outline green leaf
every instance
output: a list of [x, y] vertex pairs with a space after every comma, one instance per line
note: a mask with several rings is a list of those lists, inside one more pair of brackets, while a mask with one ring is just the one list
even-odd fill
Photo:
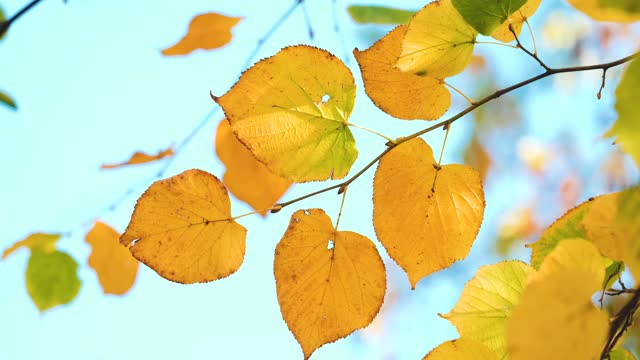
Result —
[[347, 9], [350, 15], [355, 22], [362, 24], [397, 24], [399, 25], [408, 23], [411, 18], [415, 13], [415, 11], [392, 8], [384, 6], [351, 5]]
[[[6, 20], [6, 16], [2, 8], [0, 6], [0, 23], [4, 22]], [[0, 30], [0, 40], [2, 40], [6, 34], [6, 31], [4, 32], [3, 33], [1, 28]]]
[[615, 137], [622, 149], [634, 159], [638, 167], [640, 167], [640, 102], [638, 102], [638, 89], [640, 89], [640, 60], [636, 59], [630, 63], [624, 74], [616, 91], [616, 102], [615, 107], [618, 113], [618, 119], [610, 130], [603, 135], [606, 137]]
[[618, 261], [614, 261], [608, 258], [605, 258], [605, 279], [602, 288], [607, 289], [613, 286], [614, 283], [618, 280], [625, 269], [625, 265], [624, 262]]
[[636, 360], [636, 358], [632, 353], [627, 350], [619, 348], [614, 350], [610, 352], [609, 359], [612, 360]]
[[17, 105], [14, 99], [12, 99], [9, 95], [4, 92], [0, 90], [0, 103], [2, 103], [9, 107], [10, 108], [15, 110], [17, 109]]
[[501, 25], [507, 20], [507, 18], [525, 4], [527, 0], [453, 0], [453, 4], [465, 20], [481, 34], [489, 36]]
[[599, 3], [602, 7], [616, 9], [624, 11], [628, 13], [640, 13], [640, 2], [637, 0], [598, 0]]
[[81, 284], [77, 274], [78, 264], [73, 258], [64, 252], [56, 251], [47, 253], [42, 251], [34, 250], [29, 259], [26, 272], [26, 282], [27, 290], [33, 301], [40, 311], [43, 312], [55, 306], [68, 303], [74, 299], [79, 291]]

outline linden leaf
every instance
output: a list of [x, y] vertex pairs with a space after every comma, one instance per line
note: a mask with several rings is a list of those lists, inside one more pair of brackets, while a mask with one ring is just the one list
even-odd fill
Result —
[[95, 270], [104, 293], [120, 295], [125, 294], [133, 285], [136, 278], [139, 264], [129, 251], [119, 243], [120, 234], [115, 230], [109, 226], [101, 222], [96, 222], [91, 230], [86, 234], [85, 241], [92, 246], [92, 251], [88, 259], [89, 266]]
[[56, 251], [56, 244], [62, 235], [57, 234], [33, 233], [26, 238], [22, 240], [17, 242], [3, 252], [2, 258], [4, 259], [20, 248], [25, 247], [29, 248], [32, 252], [35, 251], [39, 251], [48, 253]]
[[477, 31], [470, 26], [452, 5], [451, 0], [439, 0], [428, 4], [414, 16], [408, 25], [408, 29], [403, 42], [402, 50], [396, 65], [400, 70], [420, 75], [426, 75], [436, 78], [445, 78], [461, 72], [470, 63]]
[[616, 102], [615, 107], [618, 113], [618, 118], [612, 127], [604, 136], [616, 138], [616, 143], [620, 143], [622, 149], [634, 159], [638, 167], [640, 167], [640, 136], [640, 121], [638, 121], [638, 114], [640, 111], [640, 105], [637, 92], [640, 87], [640, 60], [636, 59], [631, 62], [629, 66], [625, 71], [621, 80], [616, 90]]
[[238, 82], [222, 97], [214, 99], [223, 109], [237, 138], [262, 162], [275, 174], [297, 182], [344, 178], [358, 155], [353, 136], [347, 126], [347, 120], [353, 109], [356, 91], [354, 80], [350, 71], [343, 62], [329, 52], [309, 46], [300, 45], [285, 48], [272, 57], [262, 60], [243, 73]]
[[72, 257], [63, 252], [57, 251], [47, 252], [37, 249], [32, 251], [26, 270], [26, 284], [27, 290], [32, 300], [38, 309], [43, 312], [53, 307], [71, 302], [77, 295], [81, 286], [77, 273], [78, 264]]
[[245, 248], [246, 229], [231, 218], [230, 211], [230, 201], [225, 187], [215, 176], [200, 170], [192, 169], [167, 179], [154, 182], [139, 198], [130, 221], [125, 232], [120, 238], [121, 244], [128, 246], [133, 256], [154, 270], [161, 276], [169, 280], [182, 283], [208, 282], [226, 277], [238, 270], [244, 258]]
[[[0, 91], [0, 103], [1, 103], [14, 110], [17, 110], [17, 105], [15, 101], [11, 96], [6, 93], [2, 91]], [[2, 21], [1, 18], [0, 21]]]
[[162, 50], [162, 54], [166, 56], [186, 55], [198, 49], [209, 50], [219, 48], [230, 42], [232, 37], [231, 30], [242, 18], [234, 17], [230, 17], [215, 13], [205, 13], [196, 16], [191, 20], [187, 34], [176, 44], [166, 49]]
[[600, 21], [608, 21], [626, 23], [632, 22], [640, 20], [640, 3], [636, 0], [568, 0], [569, 4], [591, 17], [592, 19]]
[[[2, 8], [0, 6], [0, 23], [4, 22], [6, 20], [6, 16]], [[2, 29], [0, 27], [0, 40], [2, 40], [5, 36], [7, 32], [8, 28], [9, 27]]]
[[384, 265], [373, 242], [360, 234], [347, 231], [337, 231], [333, 226], [329, 217], [320, 209], [298, 210], [292, 216], [289, 226], [282, 239], [276, 247], [274, 265], [277, 295], [283, 317], [289, 328], [302, 348], [306, 360], [314, 351], [324, 344], [338, 340], [371, 323], [382, 305], [386, 289], [386, 278]]
[[356, 22], [362, 24], [393, 24], [391, 25], [400, 24], [406, 24], [416, 12], [414, 11], [392, 8], [384, 6], [364, 5], [349, 5], [347, 10], [352, 19]]
[[489, 36], [506, 21], [510, 16], [524, 5], [527, 0], [451, 0], [454, 6], [466, 21], [481, 34]]
[[451, 105], [451, 97], [442, 80], [430, 77], [423, 77], [401, 71], [394, 66], [401, 51], [401, 44], [407, 30], [407, 26], [400, 26], [389, 33], [364, 52], [354, 49], [354, 55], [359, 64], [361, 70], [366, 92], [375, 104], [382, 110], [396, 118], [409, 120], [416, 119], [422, 119], [431, 120], [436, 119], [443, 115]]
[[160, 151], [156, 155], [151, 155], [141, 152], [135, 152], [130, 158], [130, 159], [124, 162], [109, 164], [102, 164], [100, 169], [113, 169], [123, 167], [130, 165], [135, 165], [147, 163], [159, 160], [164, 158], [173, 156], [175, 151], [171, 148], [168, 149]]
[[465, 286], [455, 307], [447, 314], [440, 316], [448, 320], [456, 327], [462, 338], [474, 340], [481, 343], [494, 352], [501, 359], [505, 358], [507, 350], [505, 337], [506, 325], [507, 320], [512, 310], [518, 303], [526, 284], [526, 278], [536, 271], [525, 263], [518, 261], [504, 261], [496, 264], [480, 267], [475, 275]]
[[441, 344], [426, 355], [422, 360], [467, 360], [471, 359], [478, 360], [499, 360], [498, 356], [485, 346], [478, 342], [464, 337], [464, 336], [458, 339], [445, 342]]
[[[223, 181], [231, 193], [241, 200], [247, 203], [255, 210], [263, 210], [272, 207], [289, 188], [292, 182], [273, 174], [263, 163], [259, 162], [243, 144], [235, 137], [227, 120], [223, 119], [220, 123], [216, 132], [215, 147], [218, 157], [227, 169], [223, 177]], [[260, 215], [265, 216], [268, 211], [262, 211]]]
[[477, 171], [464, 165], [445, 165], [439, 172], [434, 190], [432, 187], [436, 173], [436, 163], [431, 148], [419, 137], [397, 146], [380, 160], [374, 179], [373, 201], [374, 205], [373, 221], [375, 230], [379, 239], [391, 257], [407, 272], [412, 288], [423, 277], [447, 267], [456, 261], [466, 257], [480, 228], [485, 207], [484, 194], [480, 177]]
[[529, 0], [517, 10], [514, 12], [492, 33], [492, 37], [499, 41], [510, 42], [516, 39], [509, 28], [510, 24], [514, 32], [518, 35], [520, 34], [523, 25], [537, 10], [540, 5], [542, 0]]
[[507, 323], [507, 340], [508, 352], [512, 360], [554, 359], [598, 359], [608, 333], [609, 322], [606, 313], [596, 308], [591, 300], [593, 293], [600, 289], [604, 276], [604, 268], [602, 264], [602, 258], [595, 247], [586, 240], [561, 241], [559, 245], [545, 260], [541, 267], [540, 274], [533, 274], [534, 279], [528, 285]]
[[636, 357], [630, 352], [624, 349], [618, 349], [612, 350], [609, 355], [609, 360], [636, 360]]

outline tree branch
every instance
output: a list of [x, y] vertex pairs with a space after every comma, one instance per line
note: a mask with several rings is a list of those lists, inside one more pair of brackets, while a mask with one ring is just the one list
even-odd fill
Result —
[[605, 346], [601, 354], [601, 358], [602, 360], [610, 358], [610, 353], [622, 336], [628, 329], [632, 322], [635, 312], [640, 306], [640, 289], [635, 289], [631, 298], [615, 316], [612, 320], [607, 341]]
[[17, 13], [7, 20], [0, 23], [0, 37], [4, 35], [12, 24], [23, 15], [31, 9], [36, 5], [42, 1], [43, 0], [33, 0], [28, 4], [20, 10]]

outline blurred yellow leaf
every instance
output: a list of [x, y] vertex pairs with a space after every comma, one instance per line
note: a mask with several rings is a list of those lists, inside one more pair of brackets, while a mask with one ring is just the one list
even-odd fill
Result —
[[[273, 174], [263, 163], [259, 162], [243, 144], [234, 135], [227, 120], [223, 119], [218, 126], [215, 139], [215, 149], [219, 158], [226, 168], [223, 181], [231, 193], [241, 200], [247, 203], [256, 211], [267, 209], [274, 205], [289, 188], [292, 182]], [[265, 216], [268, 211], [262, 211], [260, 215]]]
[[496, 244], [497, 253], [503, 256], [507, 254], [518, 241], [526, 239], [537, 230], [537, 225], [536, 225], [531, 207], [524, 207], [507, 211], [504, 215], [498, 229], [498, 238]]
[[604, 279], [604, 270], [602, 258], [593, 244], [584, 239], [561, 241], [554, 251], [547, 257], [542, 265], [539, 273], [534, 273], [521, 298], [520, 304], [516, 306], [507, 324], [507, 346], [510, 359], [515, 360], [562, 359], [599, 359], [608, 333], [609, 323], [607, 314], [595, 307], [591, 300], [593, 294], [600, 289]]
[[289, 328], [301, 346], [304, 353], [304, 358], [308, 359], [315, 350], [326, 343], [332, 342], [370, 324], [379, 311], [383, 301], [386, 288], [386, 278], [384, 265], [373, 242], [360, 234], [347, 231], [337, 231], [333, 226], [329, 217], [320, 209], [298, 210], [293, 214], [288, 228], [276, 249], [274, 263], [277, 295], [283, 317]]
[[516, 34], [520, 35], [522, 27], [526, 20], [534, 14], [540, 5], [542, 0], [528, 0], [522, 7], [510, 15], [504, 23], [493, 32], [492, 37], [498, 41], [509, 42], [515, 40], [513, 33], [509, 30], [510, 24]]
[[174, 150], [171, 148], [159, 151], [156, 155], [151, 155], [141, 152], [135, 152], [130, 158], [130, 159], [124, 162], [109, 164], [102, 164], [100, 169], [111, 169], [118, 168], [130, 165], [144, 164], [145, 163], [151, 162], [175, 155], [174, 154]]
[[409, 73], [405, 73], [394, 67], [400, 53], [402, 41], [408, 28], [404, 25], [396, 28], [381, 39], [368, 49], [364, 51], [354, 50], [354, 55], [359, 64], [361, 70], [366, 92], [375, 104], [382, 110], [396, 118], [409, 120], [416, 119], [432, 120], [441, 117], [451, 105], [451, 97], [442, 80], [430, 77], [422, 77]]
[[440, 0], [431, 2], [419, 11], [408, 24], [408, 29], [403, 42], [402, 50], [396, 65], [402, 71], [420, 75], [424, 75], [436, 78], [444, 78], [460, 73], [470, 63], [476, 37], [478, 32], [466, 22], [454, 7], [450, 0]]
[[196, 16], [191, 20], [188, 31], [184, 37], [176, 44], [166, 49], [162, 50], [162, 54], [166, 56], [186, 55], [197, 49], [209, 50], [219, 48], [230, 42], [232, 37], [231, 30], [242, 18], [230, 17], [215, 13], [204, 13]]
[[449, 321], [456, 327], [462, 338], [472, 339], [483, 344], [494, 352], [501, 359], [505, 358], [507, 350], [505, 337], [506, 327], [506, 322], [513, 309], [518, 303], [526, 284], [526, 278], [536, 271], [525, 263], [518, 261], [506, 261], [479, 268], [476, 274], [465, 286], [455, 307], [447, 314], [441, 316]]
[[586, 14], [595, 20], [602, 21], [608, 21], [626, 23], [632, 22], [640, 20], [640, 3], [635, 0], [628, 1], [626, 0], [568, 0], [569, 4]]
[[48, 253], [56, 251], [56, 244], [62, 235], [58, 234], [34, 233], [22, 240], [17, 242], [5, 250], [2, 255], [3, 259], [7, 257], [17, 250], [23, 247], [27, 247], [32, 251], [36, 250]]
[[47, 252], [37, 249], [32, 251], [31, 255], [28, 262], [25, 276], [27, 291], [37, 308], [42, 312], [59, 305], [67, 304], [73, 300], [77, 295], [82, 285], [77, 273], [78, 264], [69, 254], [59, 251], [55, 251]]
[[437, 170], [432, 150], [422, 139], [417, 138], [397, 146], [381, 159], [375, 175], [373, 198], [374, 207], [373, 222], [377, 236], [391, 257], [407, 272], [412, 288], [423, 277], [447, 267], [456, 261], [465, 258], [473, 243], [481, 225], [485, 206], [482, 183], [478, 172], [464, 165], [445, 165], [439, 172], [434, 189], [432, 187]]
[[423, 360], [493, 360], [497, 360], [500, 358], [484, 345], [471, 339], [465, 338], [464, 336], [458, 339], [445, 342], [441, 344], [425, 356]]
[[288, 179], [298, 182], [344, 178], [358, 155], [353, 136], [348, 128], [348, 119], [354, 107], [356, 89], [352, 74], [343, 62], [329, 52], [310, 46], [299, 45], [285, 48], [272, 57], [262, 60], [243, 73], [239, 81], [223, 96], [214, 98], [224, 111], [236, 136], [250, 151], [274, 173]]
[[89, 256], [88, 261], [89, 266], [95, 270], [104, 293], [111, 294], [121, 295], [127, 292], [133, 285], [137, 275], [138, 267], [139, 263], [124, 246], [119, 243], [120, 234], [111, 227], [101, 222], [96, 222], [91, 230], [86, 234], [85, 241], [91, 245], [92, 250]]
[[486, 178], [488, 171], [491, 165], [491, 158], [488, 152], [485, 148], [480, 142], [477, 135], [473, 135], [471, 140], [464, 153], [464, 160], [465, 164], [470, 166], [477, 170], [480, 174], [482, 179]]
[[200, 170], [192, 169], [167, 179], [156, 181], [139, 198], [128, 226], [120, 241], [123, 245], [127, 246], [133, 255], [166, 279], [182, 283], [206, 282], [226, 277], [235, 272], [242, 263], [245, 251], [246, 229], [231, 218], [229, 197], [223, 184], [215, 176]]

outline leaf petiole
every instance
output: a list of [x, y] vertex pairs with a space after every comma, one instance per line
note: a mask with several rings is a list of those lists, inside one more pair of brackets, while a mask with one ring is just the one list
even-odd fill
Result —
[[348, 126], [350, 126], [366, 131], [381, 137], [388, 141], [389, 142], [395, 144], [396, 142], [397, 141], [389, 137], [374, 130], [364, 127], [348, 122], [345, 124]]

